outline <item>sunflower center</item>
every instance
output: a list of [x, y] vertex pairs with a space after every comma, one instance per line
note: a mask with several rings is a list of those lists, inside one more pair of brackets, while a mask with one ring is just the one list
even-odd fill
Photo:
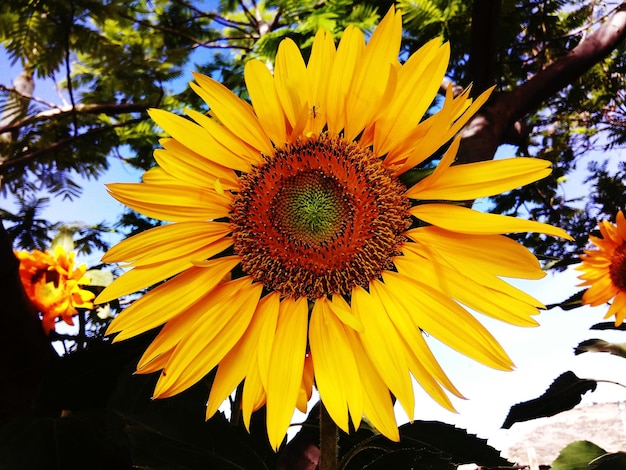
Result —
[[622, 243], [614, 252], [611, 261], [609, 273], [613, 284], [621, 290], [626, 292], [626, 243]]
[[244, 272], [263, 284], [269, 290], [275, 290], [286, 296], [316, 298], [333, 294], [348, 295], [355, 286], [366, 287], [385, 270], [393, 269], [393, 257], [400, 255], [400, 246], [404, 241], [403, 232], [410, 226], [409, 201], [404, 195], [405, 188], [372, 152], [370, 148], [323, 134], [304, 141], [298, 141], [276, 150], [274, 155], [265, 157], [265, 162], [241, 177], [241, 189], [235, 198], [231, 215], [235, 253], [241, 257]]
[[349, 215], [349, 207], [342, 199], [342, 189], [335, 178], [326, 175], [321, 171], [315, 170], [301, 172], [285, 180], [275, 199], [275, 204], [272, 211], [273, 218], [280, 227], [281, 231], [290, 234], [297, 239], [308, 244], [315, 244], [331, 238], [335, 234], [340, 233], [342, 220]]

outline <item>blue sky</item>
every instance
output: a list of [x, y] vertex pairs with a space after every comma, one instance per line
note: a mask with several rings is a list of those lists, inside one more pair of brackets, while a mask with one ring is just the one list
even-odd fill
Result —
[[[556, 309], [544, 312], [538, 317], [541, 327], [524, 329], [507, 325], [483, 317], [479, 318], [501, 342], [518, 367], [514, 372], [493, 371], [471, 361], [429, 338], [430, 343], [453, 381], [469, 400], [454, 400], [460, 414], [455, 415], [440, 408], [428, 397], [418, 391], [416, 418], [421, 419], [436, 419], [457, 424], [486, 437], [495, 433], [503, 421], [511, 405], [539, 396], [557, 376], [568, 370], [574, 371], [579, 377], [612, 380], [626, 384], [626, 369], [624, 359], [606, 354], [586, 354], [574, 356], [572, 348], [585, 339], [599, 337], [609, 341], [624, 342], [624, 334], [617, 332], [591, 332], [588, 327], [603, 320], [607, 307], [581, 308], [567, 312]], [[96, 223], [103, 221], [114, 223], [124, 207], [107, 194], [103, 184], [113, 182], [136, 182], [141, 174], [118, 160], [112, 159], [110, 169], [99, 180], [85, 182], [83, 196], [71, 202], [55, 199], [42, 215], [50, 221]], [[515, 285], [520, 286], [546, 304], [562, 301], [577, 291], [576, 273], [570, 270], [564, 273], [548, 274], [543, 280], [523, 282], [515, 281]], [[615, 385], [600, 384], [597, 391], [585, 397], [585, 402], [626, 400], [626, 390]], [[4, 52], [0, 50], [0, 84], [11, 86], [12, 79], [22, 71], [19, 65], [10, 66]], [[35, 95], [49, 101], [61, 103], [51, 83], [36, 79]], [[569, 197], [586, 194], [587, 189], [574, 178], [565, 186]], [[614, 161], [625, 160], [624, 152], [616, 151], [612, 154], [597, 155], [599, 160], [610, 157]], [[176, 85], [182, 87], [193, 78], [189, 69]], [[12, 210], [11, 199], [0, 198], [0, 207]], [[99, 254], [81, 260], [89, 265], [99, 263]], [[112, 243], [119, 238], [115, 235], [110, 235]], [[400, 419], [405, 419], [400, 411]]]

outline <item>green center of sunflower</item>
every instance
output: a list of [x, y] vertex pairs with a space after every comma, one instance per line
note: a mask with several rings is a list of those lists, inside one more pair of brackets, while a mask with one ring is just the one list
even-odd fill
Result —
[[402, 184], [367, 147], [323, 134], [304, 141], [298, 141], [276, 150], [273, 156], [265, 156], [265, 162], [241, 177], [241, 190], [235, 197], [231, 214], [234, 250], [240, 257], [243, 271], [272, 291], [277, 291], [286, 296], [316, 298], [333, 294], [348, 295], [355, 286], [368, 287], [371, 280], [379, 277], [384, 270], [394, 269], [393, 257], [400, 255], [400, 248], [405, 239], [403, 233], [410, 226], [409, 202]]
[[347, 216], [348, 209], [341, 197], [342, 193], [341, 188], [335, 179], [318, 170], [301, 172], [285, 180], [275, 199], [275, 204], [273, 208], [273, 218], [282, 231], [307, 244], [319, 243], [330, 238], [341, 230], [342, 220]]
[[614, 252], [611, 259], [611, 264], [609, 270], [610, 277], [614, 285], [623, 291], [626, 291], [626, 243], [622, 243]]

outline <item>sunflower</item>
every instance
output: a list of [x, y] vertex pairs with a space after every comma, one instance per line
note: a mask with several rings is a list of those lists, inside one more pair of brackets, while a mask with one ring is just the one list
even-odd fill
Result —
[[73, 325], [72, 316], [77, 314], [77, 308], [92, 309], [93, 305], [92, 301], [95, 296], [92, 292], [81, 289], [80, 285], [89, 284], [89, 280], [84, 277], [86, 270], [86, 265], [75, 267], [75, 252], [67, 253], [61, 245], [57, 245], [53, 252], [44, 252], [37, 250], [31, 252], [25, 251], [19, 251], [15, 253], [20, 262], [19, 271], [21, 281], [28, 297], [42, 315], [42, 326], [47, 334], [55, 327], [56, 319], [60, 317], [69, 325]]
[[[414, 411], [413, 378], [444, 408], [454, 409], [448, 393], [461, 396], [437, 362], [424, 338], [425, 333], [483, 364], [507, 371], [513, 364], [500, 345], [464, 306], [516, 325], [536, 325], [532, 317], [541, 303], [502, 280], [500, 276], [535, 279], [544, 275], [534, 255], [502, 233], [532, 231], [567, 237], [562, 230], [535, 222], [479, 212], [462, 206], [461, 201], [497, 194], [544, 177], [551, 172], [546, 161], [524, 158], [452, 166], [460, 141], [455, 135], [487, 99], [488, 91], [472, 101], [469, 88], [456, 97], [448, 92], [439, 111], [425, 118], [444, 77], [450, 54], [449, 45], [433, 39], [402, 64], [398, 60], [401, 38], [401, 15], [392, 8], [366, 42], [360, 30], [348, 26], [337, 47], [328, 32], [317, 32], [307, 64], [293, 40], [285, 39], [279, 46], [273, 73], [259, 60], [248, 61], [244, 74], [251, 105], [209, 77], [197, 73], [191, 87], [210, 107], [209, 115], [186, 109], [188, 119], [160, 110], [150, 110], [151, 118], [170, 135], [153, 154], [159, 166], [145, 173], [141, 183], [108, 185], [115, 199], [147, 216], [170, 222], [124, 240], [105, 254], [105, 262], [124, 262], [131, 269], [109, 285], [97, 300], [102, 303], [163, 281], [114, 319], [108, 331], [118, 341], [163, 326], [136, 366], [139, 373], [161, 371], [153, 396], [168, 397], [183, 391], [217, 368], [207, 405], [207, 420], [242, 381], [242, 415], [248, 427], [251, 413], [266, 405], [268, 438], [275, 449], [286, 434], [295, 407], [305, 408], [314, 383], [331, 418], [345, 431], [358, 427], [364, 414], [383, 435], [398, 440], [392, 395], [411, 417]], [[433, 172], [413, 185], [406, 182], [410, 170], [425, 162], [451, 140]]]
[[576, 269], [584, 272], [578, 277], [584, 281], [580, 286], [590, 286], [584, 293], [582, 302], [587, 305], [596, 306], [613, 301], [605, 317], [607, 319], [615, 315], [615, 325], [620, 326], [626, 317], [626, 220], [623, 212], [618, 212], [615, 225], [606, 220], [599, 223], [599, 227], [602, 237], [589, 236], [589, 240], [598, 248], [593, 250], [585, 250], [581, 258], [582, 263]]

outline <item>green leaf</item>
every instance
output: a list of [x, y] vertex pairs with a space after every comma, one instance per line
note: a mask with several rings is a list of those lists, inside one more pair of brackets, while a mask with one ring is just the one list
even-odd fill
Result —
[[582, 342], [574, 349], [574, 354], [579, 355], [588, 352], [607, 352], [614, 355], [626, 358], [626, 343], [610, 343], [601, 339], [590, 339]]
[[568, 445], [562, 449], [557, 458], [552, 464], [552, 470], [589, 470], [591, 461], [607, 453], [606, 451], [590, 441], [577, 441]]
[[570, 409], [579, 404], [584, 393], [595, 390], [597, 383], [595, 380], [578, 378], [573, 372], [568, 371], [557, 377], [543, 395], [535, 399], [516, 404], [510, 410], [502, 426], [507, 429], [517, 422], [521, 422], [543, 417], [548, 417]]

